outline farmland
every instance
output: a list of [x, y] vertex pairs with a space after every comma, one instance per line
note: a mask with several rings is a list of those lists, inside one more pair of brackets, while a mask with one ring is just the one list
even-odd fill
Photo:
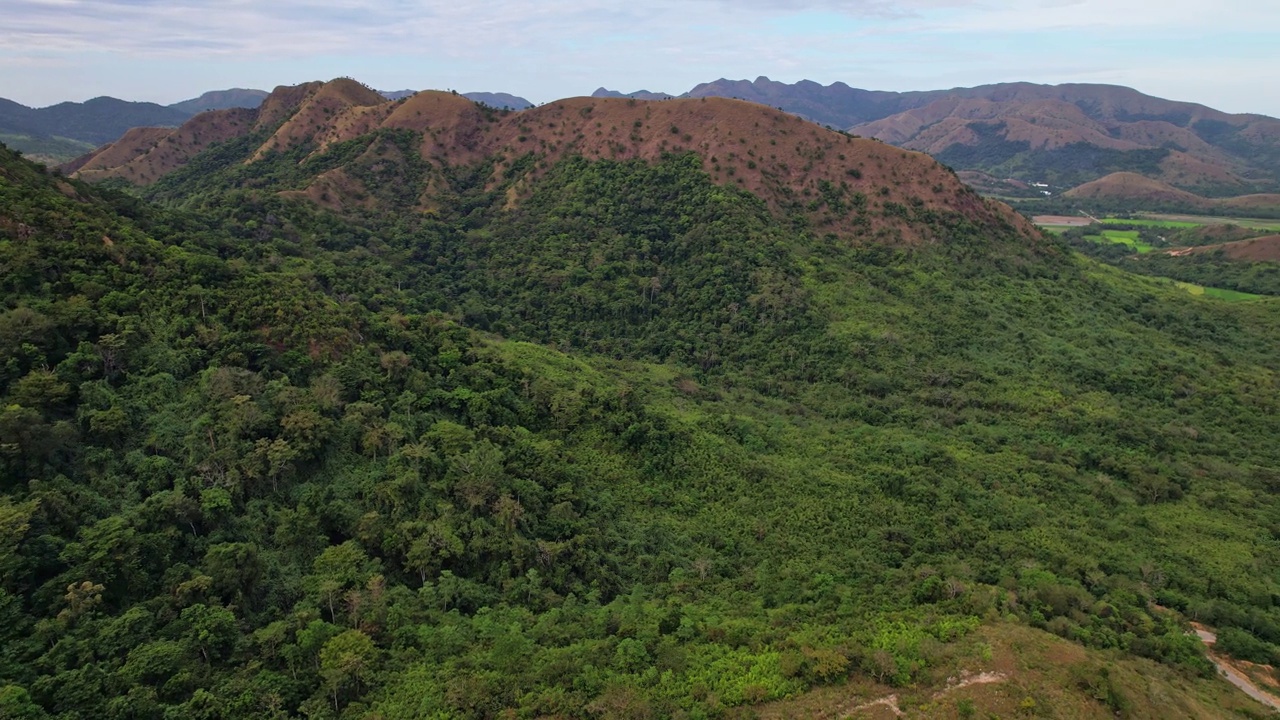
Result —
[[1140, 238], [1140, 232], [1136, 230], [1103, 230], [1101, 234], [1085, 235], [1083, 239], [1100, 244], [1118, 244], [1127, 246], [1137, 253], [1149, 253], [1154, 247]]
[[1149, 223], [1151, 227], [1185, 228], [1208, 225], [1234, 225], [1250, 229], [1280, 231], [1280, 221], [1273, 219], [1241, 217], [1213, 216], [1182, 214], [1167, 214], [1143, 213], [1132, 219], [1124, 219], [1108, 218], [1103, 220], [1104, 223], [1123, 223], [1133, 225], [1145, 225]]

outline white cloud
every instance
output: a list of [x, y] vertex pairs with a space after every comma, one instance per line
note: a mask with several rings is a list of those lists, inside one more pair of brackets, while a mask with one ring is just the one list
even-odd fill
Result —
[[[1179, 76], [1188, 83], [1180, 98], [1215, 97], [1211, 78], [1226, 56], [1238, 57], [1243, 43], [1222, 38], [1222, 33], [1254, 33], [1255, 61], [1265, 68], [1280, 65], [1280, 51], [1259, 35], [1280, 25], [1280, 3], [1273, 0], [853, 0], [492, 0], [485, 2], [451, 0], [1, 0], [0, 63], [22, 71], [0, 74], [0, 97], [20, 92], [28, 102], [67, 99], [67, 92], [180, 99], [208, 89], [191, 83], [255, 84], [265, 87], [346, 73], [383, 87], [444, 87], [511, 91], [538, 101], [588, 91], [600, 85], [626, 90], [643, 87], [677, 93], [716, 77], [834, 80], [872, 89], [924, 89], [1020, 79], [1040, 82], [1153, 80], [1161, 67], [1185, 64], [1203, 71]], [[1236, 103], [1276, 114], [1280, 100], [1255, 93]], [[1177, 85], [1173, 76], [1151, 87]]]

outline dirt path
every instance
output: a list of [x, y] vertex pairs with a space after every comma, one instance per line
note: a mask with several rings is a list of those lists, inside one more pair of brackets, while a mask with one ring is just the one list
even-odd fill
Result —
[[1216, 634], [1197, 623], [1192, 624], [1197, 635], [1211, 650], [1206, 654], [1221, 674], [1230, 682], [1251, 697], [1273, 709], [1280, 710], [1280, 700], [1273, 696], [1263, 691], [1246, 676], [1237, 670], [1224, 660], [1219, 658], [1212, 650], [1217, 640]]
[[[963, 671], [959, 677], [948, 678], [947, 686], [932, 695], [934, 701], [949, 693], [969, 686], [1001, 682], [1008, 678], [1005, 674], [997, 672], [985, 672], [973, 674]], [[881, 705], [885, 706], [896, 716], [900, 717], [904, 715], [900, 707], [897, 695], [893, 694], [857, 706], [840, 712], [839, 717], [848, 717], [855, 713]]]

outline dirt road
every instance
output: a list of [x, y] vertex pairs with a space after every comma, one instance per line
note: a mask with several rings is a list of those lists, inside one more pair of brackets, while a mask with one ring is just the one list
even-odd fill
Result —
[[1210, 649], [1208, 656], [1220, 672], [1227, 680], [1253, 698], [1273, 709], [1280, 710], [1280, 701], [1273, 696], [1260, 690], [1249, 678], [1221, 660], [1211, 651], [1217, 640], [1216, 634], [1200, 625], [1193, 624], [1196, 634]]

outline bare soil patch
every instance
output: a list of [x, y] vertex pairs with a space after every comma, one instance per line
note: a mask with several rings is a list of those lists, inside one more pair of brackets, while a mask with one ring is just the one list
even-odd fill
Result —
[[1280, 262], [1280, 235], [1271, 235], [1226, 243], [1183, 248], [1179, 248], [1168, 251], [1169, 255], [1177, 257], [1210, 253], [1221, 251], [1229, 258], [1237, 260], [1255, 262]]
[[1039, 226], [1060, 226], [1075, 227], [1086, 226], [1092, 222], [1089, 218], [1081, 216], [1039, 215], [1032, 218], [1033, 223]]

